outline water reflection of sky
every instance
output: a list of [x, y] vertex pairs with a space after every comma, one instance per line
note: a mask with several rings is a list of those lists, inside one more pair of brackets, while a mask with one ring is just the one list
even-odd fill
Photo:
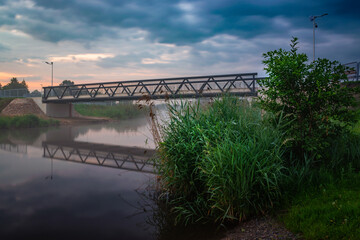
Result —
[[105, 144], [113, 144], [125, 146], [137, 146], [147, 148], [155, 148], [150, 131], [148, 125], [139, 127], [135, 130], [131, 130], [127, 131], [119, 132], [114, 129], [108, 128], [101, 129], [101, 132], [91, 129], [84, 135], [77, 136], [76, 141], [81, 141], [98, 143], [99, 141]]
[[57, 138], [72, 139], [78, 141], [117, 145], [134, 146], [145, 146], [146, 139], [143, 135], [150, 133], [146, 125], [129, 122], [127, 131], [123, 125], [112, 128], [110, 124], [105, 127], [93, 126], [86, 127], [82, 126], [62, 127], [47, 135], [42, 131], [35, 134], [28, 134], [26, 129], [22, 133], [10, 134], [5, 137], [7, 144], [26, 143], [27, 148], [25, 153], [12, 152], [0, 149], [0, 239], [19, 239], [31, 237], [53, 239], [152, 239], [154, 230], [146, 221], [149, 213], [142, 208], [143, 200], [139, 193], [153, 183], [154, 175], [141, 172], [135, 172], [48, 159], [42, 157], [41, 142], [49, 138], [53, 140]]
[[147, 148], [156, 148], [153, 142], [149, 124], [148, 119], [144, 118], [137, 118], [139, 119], [124, 120], [117, 122], [112, 122], [104, 124], [101, 127], [97, 125], [81, 126], [77, 128], [78, 133], [73, 140], [77, 141], [81, 141], [97, 143], [110, 144], [126, 146], [135, 146]]

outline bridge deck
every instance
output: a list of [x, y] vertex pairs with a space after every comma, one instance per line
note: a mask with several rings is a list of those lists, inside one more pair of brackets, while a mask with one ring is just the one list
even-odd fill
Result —
[[227, 93], [243, 96], [257, 96], [256, 81], [256, 77], [257, 73], [241, 73], [239, 74], [217, 75], [190, 77], [159, 79], [153, 79], [129, 81], [125, 81], [101, 83], [83, 84], [68, 86], [44, 87], [44, 94], [42, 100], [45, 103], [57, 103], [91, 101], [135, 100], [143, 98], [157, 99], [178, 98], [187, 98], [212, 97]]

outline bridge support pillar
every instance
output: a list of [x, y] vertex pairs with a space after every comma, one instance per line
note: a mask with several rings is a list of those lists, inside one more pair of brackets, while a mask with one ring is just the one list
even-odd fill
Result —
[[70, 118], [74, 116], [74, 109], [72, 103], [47, 103], [46, 106], [46, 115], [50, 117], [66, 117]]

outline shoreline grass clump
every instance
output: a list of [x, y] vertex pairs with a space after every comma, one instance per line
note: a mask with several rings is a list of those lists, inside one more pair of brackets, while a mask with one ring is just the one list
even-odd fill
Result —
[[115, 119], [129, 119], [141, 116], [145, 114], [146, 112], [146, 107], [140, 109], [136, 104], [132, 104], [131, 102], [125, 102], [127, 103], [122, 103], [114, 105], [107, 105], [85, 104], [74, 104], [74, 107], [77, 112], [84, 116], [105, 117], [107, 117]]
[[4, 129], [23, 128], [44, 127], [52, 126], [56, 126], [60, 125], [58, 120], [50, 119], [43, 119], [38, 117], [38, 116], [30, 114], [31, 115], [17, 116], [12, 116], [14, 117], [8, 116], [0, 116], [0, 129]]
[[169, 203], [176, 218], [176, 222], [185, 224], [204, 223], [216, 223], [220, 224], [242, 220], [255, 214], [262, 213], [278, 204], [281, 196], [281, 183], [284, 176], [283, 172], [282, 147], [283, 138], [279, 126], [275, 126], [264, 120], [260, 110], [246, 102], [233, 97], [225, 96], [206, 108], [201, 108], [199, 104], [191, 105], [183, 102], [181, 106], [169, 106], [171, 117], [169, 123], [162, 131], [162, 141], [159, 146], [160, 162], [158, 169], [161, 176], [163, 190], [169, 195]]

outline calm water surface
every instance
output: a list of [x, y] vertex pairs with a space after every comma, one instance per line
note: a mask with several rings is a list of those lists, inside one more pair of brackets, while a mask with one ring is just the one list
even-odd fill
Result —
[[[148, 125], [146, 118], [112, 123], [83, 126], [65, 126], [47, 129], [23, 129], [19, 131], [0, 131], [0, 239], [27, 239], [31, 237], [54, 239], [156, 239], [154, 226], [150, 223], [152, 214], [147, 195], [155, 180], [151, 164], [146, 164], [146, 160], [154, 147]], [[117, 163], [112, 159], [121, 159]]]

